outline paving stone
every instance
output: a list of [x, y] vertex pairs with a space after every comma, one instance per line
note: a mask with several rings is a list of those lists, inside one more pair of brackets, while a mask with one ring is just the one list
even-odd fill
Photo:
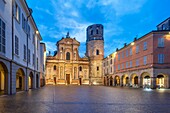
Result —
[[2, 96], [0, 98], [0, 113], [133, 113], [166, 113], [170, 112], [170, 89], [150, 90], [140, 89], [124, 88], [120, 88], [100, 86], [54, 86], [46, 86], [42, 88], [25, 92], [17, 93], [16, 95]]

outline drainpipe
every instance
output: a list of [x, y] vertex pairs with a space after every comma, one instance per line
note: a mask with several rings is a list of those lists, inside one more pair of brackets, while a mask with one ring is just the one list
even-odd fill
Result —
[[[27, 52], [27, 60], [26, 73], [27, 76], [26, 77], [26, 82], [28, 85], [28, 78], [27, 77], [28, 77], [27, 73], [28, 75], [28, 32], [26, 32], [27, 40], [26, 45], [27, 43], [26, 47], [27, 47], [26, 51], [27, 50], [26, 54]], [[26, 20], [27, 22], [28, 25], [28, 20], [30, 16], [31, 18], [32, 12], [32, 10], [31, 9], [27, 9], [29, 10], [29, 15], [28, 15]], [[27, 84], [26, 87], [26, 91], [28, 91], [29, 87], [29, 85], [27, 90]]]
[[14, 15], [14, 0], [12, 0], [12, 19], [11, 17], [12, 21], [12, 58], [10, 62], [10, 87], [9, 85], [10, 89], [10, 92], [7, 93], [13, 94], [12, 89], [12, 63], [14, 59], [14, 43], [13, 45], [14, 39], [13, 40], [14, 36], [14, 23], [13, 19]]

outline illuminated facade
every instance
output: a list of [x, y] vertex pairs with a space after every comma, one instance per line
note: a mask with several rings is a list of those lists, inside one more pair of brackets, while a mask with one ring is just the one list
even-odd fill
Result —
[[89, 73], [88, 75], [89, 69], [89, 65], [88, 58], [85, 57], [80, 59], [78, 51], [80, 44], [75, 38], [70, 38], [69, 33], [68, 33], [66, 37], [67, 38], [62, 38], [61, 40], [57, 42], [57, 51], [54, 56], [47, 56], [46, 73], [46, 83], [49, 84], [85, 84], [89, 84]]
[[0, 0], [0, 94], [14, 94], [18, 91], [27, 91], [31, 88], [39, 88], [40, 86], [40, 42], [42, 39], [35, 22], [31, 14], [33, 12], [32, 11], [28, 6], [25, 0]]
[[170, 23], [170, 17], [163, 22], [157, 26], [157, 30], [153, 31], [152, 31], [138, 39], [136, 38], [135, 37], [133, 42], [129, 44], [124, 44], [124, 48], [118, 49], [115, 52], [108, 56], [103, 60], [103, 68], [104, 84], [110, 86], [121, 86], [140, 87], [144, 87], [155, 88], [159, 87], [168, 88], [170, 87], [170, 61], [169, 57], [170, 57], [169, 53], [170, 49]]
[[87, 46], [86, 55], [82, 58], [80, 58], [79, 53], [79, 48], [80, 44], [75, 38], [71, 38], [68, 33], [65, 38], [63, 38], [59, 41], [58, 41], [56, 45], [57, 47], [57, 52], [53, 55], [55, 56], [47, 56], [46, 67], [46, 83], [49, 84], [75, 84], [79, 85], [84, 84], [98, 85], [102, 85], [103, 84], [102, 75], [102, 63], [104, 51], [103, 50], [103, 26], [100, 24], [94, 24], [96, 25], [92, 25], [87, 28], [87, 35], [86, 48]]

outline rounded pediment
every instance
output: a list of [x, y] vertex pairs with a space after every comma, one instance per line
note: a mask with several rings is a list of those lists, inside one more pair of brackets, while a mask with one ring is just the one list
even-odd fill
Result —
[[80, 41], [79, 43], [75, 38], [62, 38], [61, 40], [57, 42], [57, 45], [60, 44], [70, 45], [68, 44], [72, 45], [80, 45]]

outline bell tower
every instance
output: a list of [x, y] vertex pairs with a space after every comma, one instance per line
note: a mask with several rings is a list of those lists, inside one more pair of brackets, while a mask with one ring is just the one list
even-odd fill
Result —
[[103, 29], [103, 25], [99, 24], [96, 24], [88, 26], [86, 32], [87, 32], [86, 47], [86, 55], [89, 59], [90, 63], [89, 62], [90, 67], [89, 71], [91, 72], [89, 72], [90, 76], [89, 74], [90, 80], [90, 84], [99, 85], [103, 84], [102, 69], [102, 61], [104, 57], [104, 46]]

